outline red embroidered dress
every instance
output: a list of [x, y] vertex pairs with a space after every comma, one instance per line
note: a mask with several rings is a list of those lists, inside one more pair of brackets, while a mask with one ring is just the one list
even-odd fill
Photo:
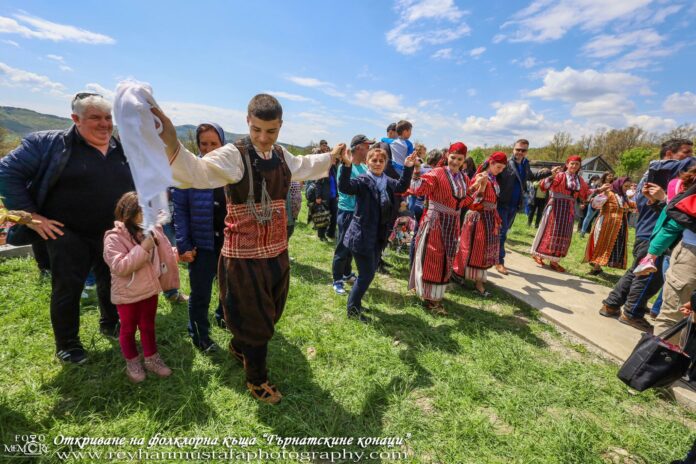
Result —
[[540, 182], [540, 189], [550, 192], [548, 203], [544, 211], [541, 223], [531, 249], [532, 255], [556, 262], [566, 256], [571, 243], [574, 226], [575, 206], [576, 199], [586, 200], [589, 193], [589, 188], [586, 182], [578, 175], [572, 175], [565, 172], [561, 172], [552, 177], [548, 177]]
[[419, 179], [412, 181], [409, 193], [418, 196], [428, 196], [428, 208], [423, 215], [416, 238], [414, 261], [409, 280], [409, 289], [415, 289], [418, 297], [439, 302], [444, 296], [444, 292], [451, 275], [453, 259], [456, 253], [460, 227], [460, 209], [469, 205], [475, 200], [467, 194], [468, 177], [462, 172], [453, 175], [447, 167], [438, 167], [423, 175]]
[[478, 196], [475, 202], [470, 207], [464, 219], [459, 242], [459, 248], [453, 266], [454, 273], [468, 280], [485, 280], [485, 271], [499, 262], [499, 246], [500, 236], [499, 231], [501, 220], [497, 211], [497, 202], [500, 189], [495, 177], [488, 173], [488, 181], [482, 196]]

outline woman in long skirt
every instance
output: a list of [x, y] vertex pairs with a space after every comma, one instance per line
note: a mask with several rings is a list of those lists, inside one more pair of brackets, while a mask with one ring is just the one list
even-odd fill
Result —
[[625, 269], [627, 261], [628, 217], [630, 211], [635, 208], [635, 204], [627, 198], [626, 193], [633, 184], [628, 177], [621, 177], [610, 184], [606, 184], [599, 189], [598, 194], [592, 201], [593, 207], [599, 210], [599, 217], [593, 227], [587, 243], [585, 255], [583, 262], [589, 262], [593, 267], [590, 275], [599, 275], [602, 271], [602, 266], [607, 266], [619, 269]]
[[453, 264], [453, 272], [458, 278], [473, 281], [477, 292], [482, 296], [490, 295], [485, 289], [486, 271], [499, 262], [500, 218], [497, 211], [497, 203], [500, 190], [495, 177], [506, 168], [507, 158], [503, 152], [495, 152], [480, 166], [477, 172], [484, 173], [485, 184], [479, 192], [475, 201], [469, 206], [469, 210], [464, 218], [464, 222], [460, 236], [458, 251]]
[[543, 215], [542, 220], [531, 249], [532, 256], [536, 263], [542, 266], [544, 265], [544, 259], [548, 259], [550, 267], [557, 272], [565, 272], [564, 268], [559, 264], [560, 259], [566, 256], [571, 243], [574, 225], [576, 198], [586, 202], [589, 191], [587, 183], [578, 175], [582, 159], [578, 156], [572, 156], [567, 159], [565, 170], [561, 171], [560, 167], [553, 168], [551, 176], [543, 180], [540, 184], [541, 189], [550, 192], [550, 198]]
[[467, 150], [466, 144], [458, 142], [449, 147], [446, 167], [438, 167], [412, 181], [410, 193], [417, 196], [426, 196], [428, 200], [428, 209], [423, 215], [415, 241], [415, 255], [409, 281], [409, 290], [414, 289], [419, 297], [422, 298], [427, 308], [437, 314], [447, 314], [442, 304], [445, 290], [451, 276], [452, 262], [456, 253], [460, 227], [459, 210], [475, 201], [473, 195], [485, 180], [482, 176], [467, 189], [469, 179], [463, 171]]

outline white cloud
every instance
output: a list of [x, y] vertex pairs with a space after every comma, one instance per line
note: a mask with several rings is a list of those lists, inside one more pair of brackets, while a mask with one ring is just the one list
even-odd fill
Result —
[[64, 95], [65, 86], [60, 83], [52, 81], [49, 77], [24, 70], [12, 67], [4, 63], [0, 62], [0, 85], [29, 87], [33, 91], [46, 91], [57, 96]]
[[[448, 43], [470, 34], [471, 30], [469, 26], [461, 20], [468, 12], [460, 9], [455, 5], [454, 0], [397, 0], [396, 9], [399, 15], [396, 26], [386, 33], [387, 42], [396, 48], [398, 52], [406, 55], [415, 53], [425, 45], [436, 45]], [[441, 23], [448, 23], [452, 25], [444, 28]]]
[[663, 105], [664, 111], [676, 114], [696, 114], [696, 94], [688, 91], [682, 93], [673, 93], [667, 97]]
[[486, 51], [486, 47], [478, 47], [471, 50], [470, 49], [469, 55], [472, 57], [478, 58], [479, 57]]
[[649, 93], [646, 81], [639, 77], [626, 73], [615, 72], [605, 73], [590, 69], [580, 71], [567, 67], [560, 71], [548, 70], [543, 80], [543, 86], [528, 93], [529, 96], [537, 97], [547, 100], [558, 100], [574, 102], [579, 101], [589, 101], [599, 97], [611, 94], [628, 94], [638, 92], [644, 95]]
[[316, 102], [315, 100], [301, 95], [295, 94], [290, 93], [282, 91], [277, 91], [267, 90], [264, 92], [276, 97], [292, 101], [303, 102]]
[[85, 90], [92, 92], [97, 93], [103, 96], [107, 99], [113, 101], [115, 95], [115, 91], [108, 89], [97, 83], [89, 83], [85, 85]]
[[521, 131], [538, 130], [547, 128], [548, 124], [543, 115], [534, 111], [531, 107], [530, 103], [525, 101], [515, 101], [496, 105], [496, 114], [488, 118], [471, 116], [467, 117], [462, 127], [466, 132], [500, 135], [505, 137], [509, 137], [511, 132], [517, 134]]
[[603, 34], [595, 37], [583, 47], [583, 52], [590, 57], [603, 59], [617, 56], [618, 60], [610, 65], [613, 69], [626, 70], [648, 67], [653, 64], [653, 59], [668, 56], [680, 49], [683, 44], [664, 45], [666, 38], [650, 28], [618, 34]]
[[59, 69], [63, 71], [70, 72], [74, 71], [73, 70], [70, 66], [66, 65], [62, 64], [64, 65], [59, 65]]
[[635, 104], [624, 96], [616, 94], [608, 94], [588, 101], [581, 101], [575, 104], [571, 112], [572, 115], [578, 117], [589, 117], [597, 119], [610, 119], [615, 120], [619, 117], [623, 118], [623, 115], [634, 110]]
[[435, 59], [451, 59], [453, 58], [452, 53], [452, 48], [446, 48], [438, 50], [431, 56], [431, 57]]
[[15, 14], [14, 19], [0, 15], [0, 33], [18, 34], [24, 37], [51, 40], [55, 42], [62, 41], [66, 41], [93, 44], [113, 44], [117, 41], [111, 37], [103, 34], [93, 32], [73, 26], [56, 23], [37, 17], [24, 14]]
[[286, 79], [298, 85], [306, 87], [315, 88], [330, 96], [337, 97], [343, 97], [346, 95], [344, 93], [337, 90], [335, 85], [329, 82], [322, 81], [318, 79], [312, 77], [290, 76], [286, 78]]
[[2, 40], [2, 42], [17, 48], [21, 48], [20, 46], [17, 42], [10, 40]]
[[511, 64], [516, 64], [524, 68], [529, 69], [539, 64], [541, 64], [533, 57], [527, 57], [523, 59], [515, 59], [511, 60]]
[[382, 90], [374, 91], [361, 90], [355, 93], [354, 97], [355, 97], [354, 103], [359, 106], [378, 109], [384, 111], [400, 111], [403, 109], [401, 103], [402, 97]]
[[59, 68], [63, 71], [70, 72], [74, 70], [69, 66], [67, 64], [62, 56], [51, 54], [49, 54], [45, 56], [47, 58], [58, 63], [59, 64]]
[[246, 111], [201, 104], [171, 101], [159, 102], [163, 110], [175, 125], [191, 124], [196, 125], [206, 121], [210, 121], [218, 123], [228, 132], [241, 133], [245, 133], [249, 130], [246, 125]]
[[[654, 0], [557, 0], [534, 0], [528, 7], [515, 14], [511, 20], [503, 24], [501, 28], [514, 28], [512, 32], [504, 37], [511, 42], [543, 42], [562, 38], [567, 32], [576, 27], [585, 30], [593, 31], [616, 21], [630, 21], [645, 15], [645, 8], [651, 4]], [[498, 37], [493, 40], [502, 41], [502, 37]]]
[[633, 125], [638, 126], [650, 132], [661, 133], [669, 131], [677, 126], [677, 122], [673, 119], [656, 116], [646, 115], [626, 115], [626, 125]]
[[473, 97], [477, 95], [477, 90], [473, 88], [470, 88], [466, 90], [466, 92], [469, 97]]

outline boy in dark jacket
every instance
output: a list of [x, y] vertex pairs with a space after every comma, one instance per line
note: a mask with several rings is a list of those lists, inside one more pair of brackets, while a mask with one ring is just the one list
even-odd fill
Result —
[[356, 205], [354, 215], [344, 239], [344, 244], [352, 253], [358, 268], [359, 275], [348, 297], [347, 310], [348, 317], [357, 319], [362, 322], [370, 320], [363, 315], [362, 298], [372, 282], [381, 253], [388, 238], [394, 210], [398, 205], [396, 195], [404, 193], [409, 187], [416, 157], [413, 153], [405, 159], [404, 172], [398, 181], [387, 176], [384, 171], [388, 158], [386, 151], [379, 148], [372, 148], [367, 155], [368, 173], [361, 175], [354, 179], [349, 178], [352, 168], [352, 160], [345, 151], [342, 158], [344, 167], [341, 171], [339, 181], [339, 189], [342, 193], [356, 196]]

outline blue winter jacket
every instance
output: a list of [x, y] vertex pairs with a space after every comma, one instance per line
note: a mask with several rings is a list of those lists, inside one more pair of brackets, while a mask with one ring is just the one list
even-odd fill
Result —
[[[371, 255], [385, 243], [388, 237], [390, 230], [393, 225], [393, 218], [389, 218], [384, 222], [381, 217], [380, 196], [377, 187], [372, 179], [366, 173], [353, 179], [349, 178], [352, 169], [342, 168], [340, 172], [339, 181], [339, 192], [349, 195], [355, 195], [356, 205], [353, 218], [345, 235], [344, 244], [351, 252], [366, 255]], [[405, 192], [410, 185], [413, 167], [405, 168], [400, 179], [387, 178], [387, 190], [390, 196], [394, 210], [398, 209], [397, 195]]]
[[26, 136], [18, 147], [0, 160], [0, 193], [7, 208], [21, 210], [29, 212], [38, 212], [45, 202], [48, 192], [59, 178], [69, 159], [72, 144], [76, 136], [76, 129], [73, 125], [70, 129], [35, 132]]
[[[173, 188], [172, 199], [174, 206], [174, 216], [173, 220], [175, 228], [177, 250], [182, 254], [195, 248], [211, 251], [215, 251], [214, 211], [214, 189], [183, 189]], [[221, 140], [221, 145], [225, 144], [224, 130], [216, 123], [205, 123], [214, 126]]]

